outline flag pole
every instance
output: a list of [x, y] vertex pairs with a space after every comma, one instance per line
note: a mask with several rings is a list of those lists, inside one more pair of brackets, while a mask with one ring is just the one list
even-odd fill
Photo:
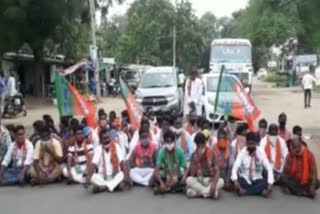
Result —
[[[220, 72], [218, 83], [216, 94], [214, 108], [214, 115], [216, 114], [218, 106], [219, 99], [220, 93], [220, 89], [223, 75], [225, 67], [226, 66], [222, 65]], [[213, 129], [212, 133], [215, 134], [215, 128], [214, 124], [215, 125], [213, 121], [212, 131]]]

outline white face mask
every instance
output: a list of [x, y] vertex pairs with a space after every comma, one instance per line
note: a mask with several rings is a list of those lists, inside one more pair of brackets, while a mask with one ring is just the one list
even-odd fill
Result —
[[277, 138], [279, 137], [275, 136], [269, 136], [269, 141], [270, 139], [271, 144], [275, 145], [277, 141]]
[[301, 137], [299, 135], [293, 134], [292, 138], [295, 139], [299, 139]]
[[165, 144], [164, 146], [168, 151], [172, 151], [175, 147], [175, 144], [171, 143], [172, 144]]

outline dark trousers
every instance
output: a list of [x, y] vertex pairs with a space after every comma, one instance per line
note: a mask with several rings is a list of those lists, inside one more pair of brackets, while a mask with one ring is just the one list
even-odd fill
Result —
[[12, 168], [7, 168], [4, 170], [3, 179], [1, 183], [1, 185], [12, 185], [19, 184], [20, 176], [20, 175], [22, 168], [16, 167], [10, 167]]
[[246, 195], [250, 196], [261, 195], [264, 190], [268, 188], [268, 183], [266, 178], [265, 178], [258, 180], [253, 181], [252, 184], [247, 183], [247, 182], [244, 178], [240, 177], [238, 180], [239, 183], [241, 187], [242, 188], [246, 190]]
[[[171, 187], [169, 192], [172, 193], [179, 193], [184, 192], [185, 188], [185, 185], [181, 185], [180, 182], [182, 178], [179, 178], [178, 181], [179, 182]], [[155, 181], [153, 187], [154, 185], [154, 190], [157, 191], [160, 187], [160, 183], [157, 181]], [[162, 177], [163, 182], [167, 181], [166, 180], [166, 178]]]
[[[310, 186], [309, 184], [305, 185], [301, 185], [299, 181], [293, 179], [288, 176], [284, 175], [282, 175], [280, 181], [282, 186], [288, 188], [291, 194], [299, 196], [309, 195], [308, 194], [310, 190]], [[316, 189], [319, 189], [319, 181], [317, 181], [316, 185]]]
[[311, 105], [311, 98], [312, 94], [311, 89], [305, 89], [304, 92], [304, 97], [305, 107], [310, 107]]

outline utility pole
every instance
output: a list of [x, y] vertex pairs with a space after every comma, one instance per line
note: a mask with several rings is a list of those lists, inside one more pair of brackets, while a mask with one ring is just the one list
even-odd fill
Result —
[[[173, 67], [175, 70], [176, 66], [176, 19], [175, 17], [175, 21], [173, 29]], [[177, 0], [175, 0], [175, 15], [177, 18]]]
[[94, 0], [89, 0], [90, 11], [91, 25], [91, 39], [92, 41], [91, 46], [92, 44], [90, 52], [92, 51], [91, 55], [94, 67], [94, 73], [96, 84], [96, 96], [98, 101], [100, 101], [101, 96], [100, 81], [99, 63], [98, 56], [98, 52], [96, 36], [96, 29], [95, 10], [95, 5]]

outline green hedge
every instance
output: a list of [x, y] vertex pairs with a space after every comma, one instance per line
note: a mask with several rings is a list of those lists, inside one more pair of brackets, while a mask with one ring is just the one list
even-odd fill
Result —
[[269, 73], [265, 79], [265, 82], [276, 83], [283, 83], [288, 81], [288, 77], [287, 74], [271, 73]]

